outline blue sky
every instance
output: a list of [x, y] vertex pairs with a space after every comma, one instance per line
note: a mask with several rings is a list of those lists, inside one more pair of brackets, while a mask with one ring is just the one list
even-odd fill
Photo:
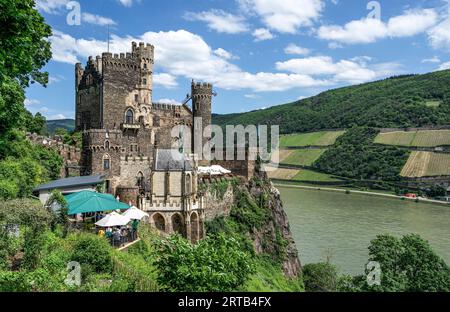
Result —
[[227, 113], [249, 111], [289, 102], [314, 95], [324, 90], [381, 79], [389, 76], [408, 73], [421, 73], [450, 68], [450, 29], [449, 6], [446, 0], [384, 0], [380, 1], [346, 0], [115, 0], [78, 1], [80, 8], [80, 23], [67, 23], [68, 17], [77, 17], [77, 9], [67, 0], [37, 0], [37, 7], [53, 29], [52, 44], [53, 58], [45, 69], [50, 73], [50, 84], [45, 88], [36, 84], [27, 89], [26, 107], [34, 113], [39, 111], [49, 119], [74, 118], [74, 63], [86, 63], [88, 55], [96, 56], [106, 51], [109, 25], [111, 53], [129, 52], [132, 41], [144, 41], [155, 45], [154, 91], [153, 102], [181, 102], [189, 91], [191, 79], [212, 82], [218, 94], [213, 103], [213, 113]]

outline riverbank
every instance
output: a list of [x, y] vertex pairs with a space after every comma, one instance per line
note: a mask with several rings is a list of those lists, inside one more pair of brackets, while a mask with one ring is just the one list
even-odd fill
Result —
[[450, 207], [450, 203], [448, 202], [441, 201], [423, 198], [410, 198], [386, 193], [382, 193], [373, 191], [364, 191], [347, 189], [324, 187], [316, 186], [296, 185], [277, 183], [273, 183], [277, 187], [293, 188], [321, 191], [333, 192], [337, 192], [349, 194], [359, 194], [371, 196], [375, 196], [388, 198], [400, 200], [406, 200], [415, 202], [435, 204], [438, 205]]

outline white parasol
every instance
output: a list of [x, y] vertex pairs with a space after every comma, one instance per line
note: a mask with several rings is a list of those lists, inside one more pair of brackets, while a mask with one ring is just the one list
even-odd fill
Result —
[[125, 212], [122, 215], [130, 219], [135, 220], [140, 220], [144, 217], [148, 217], [149, 215], [149, 214], [145, 212], [134, 206], [133, 206], [130, 208]]
[[127, 224], [130, 222], [130, 218], [127, 217], [119, 214], [115, 212], [112, 212], [104, 217], [104, 218], [95, 223], [97, 226], [104, 227], [122, 226]]

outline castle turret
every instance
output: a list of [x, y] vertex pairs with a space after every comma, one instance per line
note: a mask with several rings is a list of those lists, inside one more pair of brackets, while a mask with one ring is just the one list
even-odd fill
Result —
[[152, 104], [152, 95], [153, 79], [152, 72], [153, 74], [154, 56], [154, 46], [150, 44], [146, 44], [146, 45], [142, 42], [139, 43], [139, 47], [134, 41], [132, 44], [132, 56], [138, 60], [139, 64], [140, 74], [139, 95], [139, 103]]
[[[212, 84], [208, 83], [201, 83], [192, 81], [191, 87], [193, 122], [194, 127], [193, 132], [193, 152], [199, 156], [199, 165], [209, 165], [209, 160], [205, 160], [202, 153], [203, 149], [211, 140], [211, 130], [206, 128], [211, 125], [211, 117], [212, 95], [213, 95], [212, 88]], [[201, 141], [198, 140], [202, 137]]]

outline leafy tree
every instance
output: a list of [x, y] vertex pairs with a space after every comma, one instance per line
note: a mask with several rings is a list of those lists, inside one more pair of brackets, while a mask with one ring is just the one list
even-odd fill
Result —
[[447, 195], [447, 189], [440, 185], [434, 185], [427, 189], [426, 191], [426, 195], [430, 197], [443, 197]]
[[305, 286], [305, 290], [309, 292], [336, 292], [338, 284], [339, 279], [337, 269], [336, 267], [328, 262], [324, 262], [322, 263], [317, 263], [307, 264], [303, 266], [302, 274], [303, 280]]
[[64, 136], [68, 134], [68, 133], [67, 129], [63, 128], [56, 128], [54, 133], [55, 135]]
[[372, 241], [369, 247], [369, 261], [376, 261], [380, 263], [381, 271], [381, 285], [368, 286], [366, 283], [362, 289], [373, 291], [386, 291], [390, 292], [413, 291], [430, 291], [434, 292], [439, 291], [450, 291], [450, 269], [443, 259], [438, 256], [432, 249], [428, 242], [424, 240], [419, 236], [414, 234], [406, 235], [399, 239], [389, 235], [380, 235]]
[[[8, 158], [5, 160], [0, 162], [0, 179], [16, 186], [12, 189], [17, 189], [18, 191], [16, 195], [19, 197], [24, 197], [30, 194], [35, 186], [42, 182], [42, 167], [35, 161], [31, 159], [26, 158], [18, 160], [12, 158]], [[3, 191], [7, 193], [7, 191]]]
[[[48, 227], [51, 218], [47, 211], [42, 206], [39, 201], [27, 199], [14, 199], [16, 200], [4, 201], [0, 201], [0, 244], [6, 244], [6, 246], [1, 246], [0, 250], [8, 250], [11, 241], [8, 229], [10, 225], [21, 226], [25, 228], [24, 243], [24, 255], [23, 264], [25, 268], [34, 269], [38, 264], [40, 255], [42, 248], [42, 235]], [[3, 262], [6, 260], [3, 257]]]
[[373, 144], [374, 138], [379, 132], [373, 128], [363, 127], [358, 127], [347, 130], [337, 141], [335, 145], [331, 147], [315, 162], [313, 166], [320, 171], [336, 175], [357, 179], [392, 181], [399, 180], [401, 170], [408, 158], [408, 153], [401, 149], [391, 146], [381, 146]]
[[38, 134], [43, 135], [47, 134], [46, 123], [46, 119], [41, 113], [37, 112], [34, 116], [28, 111], [26, 111], [26, 119], [24, 124], [25, 128], [25, 130], [31, 133], [35, 133]]
[[52, 34], [50, 26], [46, 24], [44, 19], [35, 8], [35, 0], [2, 0], [0, 3], [0, 20], [2, 26], [0, 30], [0, 83], [7, 77], [15, 79], [22, 88], [27, 86], [35, 81], [44, 85], [48, 82], [48, 73], [39, 71], [51, 59], [51, 53], [50, 42], [47, 40]]
[[239, 242], [235, 239], [222, 234], [214, 237], [208, 237], [193, 245], [185, 239], [178, 235], [171, 236], [166, 240], [160, 240], [158, 248], [158, 258], [155, 263], [159, 271], [158, 281], [169, 290], [174, 291], [231, 291], [242, 285], [247, 281], [254, 269], [250, 257], [246, 252], [242, 251]]
[[69, 226], [68, 209], [68, 204], [65, 198], [59, 190], [53, 190], [49, 198], [46, 203], [46, 206], [52, 211], [54, 219], [52, 223], [52, 229], [56, 229], [55, 228], [57, 224], [61, 225], [63, 229], [63, 237], [67, 236]]

